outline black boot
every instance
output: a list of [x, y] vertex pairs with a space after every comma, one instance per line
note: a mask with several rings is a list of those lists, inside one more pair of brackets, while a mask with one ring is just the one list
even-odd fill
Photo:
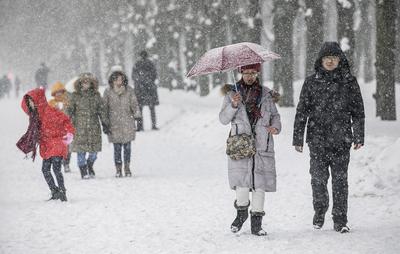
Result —
[[78, 167], [80, 168], [81, 178], [84, 179], [89, 179], [89, 176], [87, 170], [87, 165], [82, 166]]
[[66, 190], [64, 189], [59, 189], [58, 194], [60, 201], [65, 202], [67, 201], [66, 192]]
[[256, 212], [250, 211], [251, 217], [251, 233], [258, 236], [263, 236], [267, 235], [267, 232], [262, 229], [262, 218], [265, 214], [265, 212]]
[[130, 164], [129, 162], [125, 162], [124, 164], [124, 168], [125, 176], [127, 177], [131, 177], [132, 175], [130, 168]]
[[87, 165], [89, 176], [90, 178], [94, 178], [95, 176], [95, 172], [93, 168], [94, 162], [89, 160], [87, 161]]
[[116, 173], [115, 177], [119, 178], [123, 177], [122, 172], [122, 164], [116, 164]]
[[315, 213], [313, 219], [313, 227], [316, 229], [321, 229], [324, 224], [325, 214], [325, 212], [319, 211], [315, 211]]
[[49, 200], [49, 201], [51, 200], [55, 200], [59, 199], [59, 197], [58, 192], [59, 192], [58, 188], [54, 188], [56, 189], [51, 189], [51, 196]]
[[237, 206], [237, 202], [235, 199], [234, 206], [237, 210], [237, 215], [231, 226], [231, 231], [234, 233], [236, 233], [240, 231], [244, 222], [247, 220], [248, 216], [248, 208], [250, 204], [250, 200], [247, 206]]
[[344, 223], [334, 223], [334, 230], [340, 233], [346, 233], [350, 232], [350, 228]]

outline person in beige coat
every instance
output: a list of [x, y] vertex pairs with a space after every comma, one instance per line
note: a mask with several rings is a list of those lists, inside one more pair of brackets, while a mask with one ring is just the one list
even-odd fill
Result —
[[[109, 143], [113, 143], [114, 149], [114, 159], [116, 170], [116, 177], [122, 177], [122, 167], [124, 163], [125, 176], [131, 177], [132, 175], [130, 168], [131, 148], [131, 141], [135, 140], [136, 131], [135, 118], [141, 117], [136, 96], [135, 97], [134, 89], [128, 86], [128, 80], [126, 74], [120, 71], [115, 71], [110, 75], [108, 83], [109, 83], [109, 87], [105, 91], [103, 97], [110, 124], [110, 132], [108, 136]], [[122, 148], [124, 154], [122, 162]]]

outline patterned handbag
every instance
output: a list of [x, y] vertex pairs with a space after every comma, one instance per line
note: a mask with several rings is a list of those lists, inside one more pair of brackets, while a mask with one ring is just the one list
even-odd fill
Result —
[[253, 135], [245, 134], [247, 133], [239, 134], [238, 133], [238, 128], [236, 124], [236, 135], [232, 136], [230, 131], [230, 133], [227, 142], [226, 154], [233, 160], [238, 160], [246, 158], [249, 158], [256, 154], [256, 152], [255, 139]]

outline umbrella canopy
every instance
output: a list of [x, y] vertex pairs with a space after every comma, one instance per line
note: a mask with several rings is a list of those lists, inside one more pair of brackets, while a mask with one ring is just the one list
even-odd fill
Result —
[[192, 68], [188, 73], [186, 77], [191, 77], [201, 75], [232, 70], [241, 66], [264, 62], [270, 60], [278, 59], [281, 57], [279, 55], [266, 49], [258, 44], [247, 42], [240, 43], [234, 44], [212, 49], [206, 52]]

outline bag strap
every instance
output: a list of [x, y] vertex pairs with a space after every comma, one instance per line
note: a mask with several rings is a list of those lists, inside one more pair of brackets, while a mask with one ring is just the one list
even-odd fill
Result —
[[[238, 128], [237, 124], [233, 124], [236, 126], [236, 135], [238, 135]], [[229, 133], [229, 137], [233, 136], [232, 135], [232, 129]]]

